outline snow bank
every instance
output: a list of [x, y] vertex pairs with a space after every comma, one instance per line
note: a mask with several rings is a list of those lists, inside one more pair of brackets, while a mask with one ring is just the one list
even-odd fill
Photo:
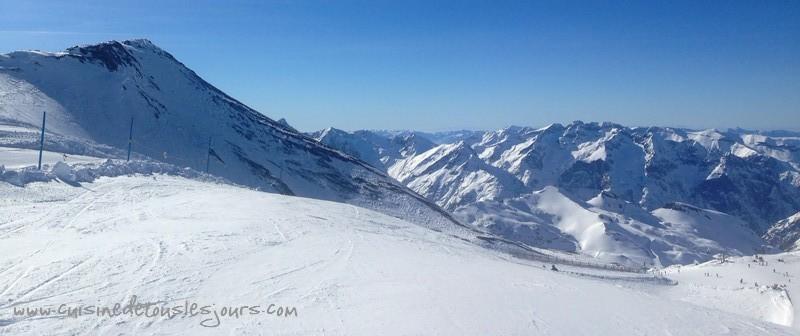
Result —
[[33, 182], [46, 182], [56, 180], [72, 183], [92, 182], [102, 176], [110, 177], [139, 174], [144, 175], [161, 174], [170, 175], [209, 181], [225, 182], [225, 180], [198, 172], [189, 168], [180, 168], [173, 165], [158, 162], [133, 160], [135, 161], [109, 160], [99, 164], [91, 163], [83, 163], [71, 165], [60, 161], [51, 167], [45, 165], [41, 171], [33, 167], [27, 167], [15, 170], [0, 169], [0, 180], [21, 187]]

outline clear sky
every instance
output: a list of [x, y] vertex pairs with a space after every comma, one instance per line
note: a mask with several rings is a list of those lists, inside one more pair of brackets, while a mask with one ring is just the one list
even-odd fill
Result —
[[350, 130], [366, 128], [438, 130], [461, 129], [494, 129], [513, 124], [535, 126], [575, 120], [617, 122], [628, 125], [642, 125], [800, 129], [800, 1], [465, 1], [147, 1], [38, 1], [0, 0], [0, 52], [24, 49], [56, 51], [74, 45], [116, 39], [147, 38], [168, 51], [214, 85], [272, 118], [284, 117], [302, 131], [332, 126]]

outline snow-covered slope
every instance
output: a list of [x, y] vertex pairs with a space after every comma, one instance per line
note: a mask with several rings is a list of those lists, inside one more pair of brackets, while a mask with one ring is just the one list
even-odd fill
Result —
[[515, 178], [506, 172], [483, 162], [470, 146], [461, 141], [454, 144], [440, 145], [420, 154], [398, 161], [389, 168], [389, 175], [448, 210], [452, 210], [460, 206], [475, 202], [506, 198], [518, 195], [522, 191], [523, 187]]
[[635, 205], [625, 201], [610, 192], [603, 192], [587, 202], [569, 197], [556, 187], [547, 187], [529, 195], [498, 201], [484, 201], [461, 207], [455, 211], [456, 216], [503, 237], [536, 246], [584, 253], [608, 263], [627, 265], [659, 265], [684, 264], [708, 260], [716, 254], [748, 255], [765, 248], [763, 240], [751, 230], [739, 219], [716, 211], [700, 209], [684, 204], [669, 204], [664, 207], [648, 212]]
[[658, 272], [677, 281], [678, 285], [659, 287], [655, 294], [671, 300], [678, 300], [696, 305], [733, 313], [744, 317], [753, 318], [791, 327], [795, 334], [800, 333], [800, 304], [796, 301], [800, 294], [800, 254], [793, 252], [771, 255], [762, 255], [742, 257], [726, 257], [724, 263], [720, 259], [697, 265], [673, 266]]
[[[128, 145], [128, 135], [133, 119], [133, 156], [143, 156], [185, 167], [203, 170], [210, 164], [210, 172], [237, 183], [268, 191], [357, 204], [441, 230], [460, 230], [451, 217], [436, 206], [365, 163], [320, 144], [280, 122], [276, 122], [241, 103], [212, 86], [165, 51], [144, 39], [76, 47], [57, 53], [23, 51], [0, 55], [0, 126], [1, 145], [35, 149], [43, 111], [47, 113], [47, 149], [85, 155], [86, 148], [107, 148], [101, 153], [118, 159]], [[66, 139], [58, 142], [59, 149], [49, 148], [53, 138]], [[2, 131], [11, 127], [22, 129]]]
[[[794, 330], [704, 302], [685, 303], [680, 295], [662, 294], [673, 287], [651, 276], [559, 266], [560, 272], [549, 271], [549, 265], [521, 260], [391, 217], [350, 205], [259, 192], [226, 185], [163, 175], [139, 176], [102, 177], [79, 188], [58, 182], [32, 183], [23, 188], [0, 182], [0, 279], [0, 334], [17, 335], [131, 334], [144, 335], [185, 334], [200, 335], [241, 334], [308, 335], [399, 335], [422, 334], [453, 335], [611, 335], [630, 334], [715, 335], [791, 335]], [[120, 304], [120, 310], [135, 297], [137, 304], [155, 303], [157, 317], [135, 316], [129, 312], [119, 316], [98, 315], [95, 310]], [[57, 315], [59, 307], [83, 312], [79, 317], [27, 316], [27, 309], [52, 308]], [[183, 315], [197, 303], [196, 316]], [[769, 304], [757, 297], [745, 304]], [[288, 316], [277, 316], [279, 306]], [[169, 319], [162, 310], [178, 315]], [[242, 314], [231, 317], [231, 309]]]
[[785, 250], [796, 250], [800, 249], [800, 212], [799, 212], [785, 219], [779, 221], [768, 230], [764, 237], [765, 239], [771, 243]]

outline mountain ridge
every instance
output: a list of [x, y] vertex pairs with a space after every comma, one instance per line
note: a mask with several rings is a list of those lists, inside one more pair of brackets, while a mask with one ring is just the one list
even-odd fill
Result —
[[6, 147], [25, 147], [36, 143], [43, 111], [47, 111], [47, 133], [52, 136], [74, 139], [73, 148], [61, 148], [80, 152], [85, 147], [128, 148], [128, 131], [132, 124], [134, 157], [146, 157], [198, 170], [209, 170], [235, 183], [266, 191], [343, 202], [362, 206], [445, 231], [468, 232], [451, 215], [361, 160], [319, 143], [281, 122], [276, 121], [254, 110], [213, 86], [167, 52], [145, 38], [70, 47], [62, 52], [21, 51], [0, 55], [0, 124], [7, 128], [24, 127], [26, 132], [9, 132], [3, 142]]
[[[513, 126], [476, 135], [448, 144], [440, 144], [427, 152], [406, 157], [386, 169], [390, 175], [454, 213], [463, 221], [510, 239], [541, 247], [550, 247], [578, 252], [587, 250], [574, 242], [580, 241], [579, 231], [568, 232], [557, 224], [562, 212], [543, 211], [539, 198], [530, 195], [555, 186], [547, 195], [559, 194], [559, 202], [595, 213], [577, 220], [595, 221], [596, 215], [610, 236], [625, 237], [634, 244], [627, 248], [640, 262], [645, 259], [666, 264], [708, 260], [714, 253], [746, 253], [767, 249], [772, 241], [763, 235], [777, 222], [800, 210], [800, 166], [798, 162], [800, 138], [767, 136], [760, 133], [747, 133], [743, 130], [698, 130], [655, 127], [626, 127], [618, 124], [576, 121], [566, 125], [554, 124], [541, 128]], [[521, 191], [506, 195], [463, 202], [457, 190], [471, 190], [455, 180], [438, 183], [435, 193], [429, 193], [432, 183], [427, 176], [460, 176], [469, 170], [430, 162], [427, 166], [440, 167], [424, 174], [413, 174], [414, 166], [405, 165], [453, 143], [469, 146], [485, 164], [513, 177], [511, 184], [523, 186]], [[666, 237], [675, 233], [653, 213], [666, 213], [682, 222], [667, 224], [682, 228], [681, 235], [688, 235], [684, 242]], [[715, 237], [691, 232], [706, 225], [729, 237], [710, 245], [704, 242]], [[676, 203], [703, 210], [689, 217], [677, 214]], [[729, 222], [730, 233], [718, 222], [705, 223], [705, 218], [717, 212], [731, 217], [718, 217], [718, 221]], [[617, 209], [597, 204], [603, 195], [613, 195]], [[388, 134], [390, 139], [398, 134], [425, 134], [411, 131]], [[696, 248], [706, 249], [701, 254], [690, 250]], [[379, 140], [372, 145], [380, 149]]]

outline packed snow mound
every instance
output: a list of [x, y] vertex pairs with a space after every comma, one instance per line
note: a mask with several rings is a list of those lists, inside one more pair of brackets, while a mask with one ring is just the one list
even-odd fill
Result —
[[74, 47], [59, 53], [23, 51], [0, 55], [0, 136], [10, 136], [0, 140], [0, 146], [38, 149], [36, 132], [2, 131], [10, 128], [35, 129], [41, 126], [43, 112], [47, 112], [46, 145], [47, 150], [86, 155], [82, 152], [65, 151], [74, 148], [62, 142], [52, 149], [52, 139], [63, 139], [95, 148], [111, 147], [118, 150], [91, 151], [103, 158], [123, 158], [129, 143], [128, 136], [132, 125], [134, 157], [145, 157], [201, 171], [205, 170], [239, 184], [267, 191], [356, 204], [410, 220], [439, 230], [458, 231], [463, 229], [446, 212], [362, 161], [325, 146], [297, 132], [284, 122], [276, 122], [227, 95], [204, 80], [167, 52], [147, 40], [129, 40]]
[[[529, 334], [568, 335], [670, 334], [679, 335], [791, 335], [794, 330], [759, 320], [757, 316], [745, 316], [655, 295], [672, 287], [650, 280], [652, 276], [554, 265], [559, 271], [550, 271], [551, 265], [521, 260], [370, 210], [345, 204], [272, 194], [170, 175], [102, 177], [79, 188], [56, 182], [30, 183], [23, 188], [0, 182], [0, 312], [0, 333], [18, 335], [132, 334], [143, 335], [184, 334], [203, 335], [268, 333], [279, 335], [319, 334], [334, 335], [392, 335], [431, 334], [444, 335]], [[157, 317], [93, 313], [118, 303], [123, 307], [134, 299], [140, 304], [154, 303]], [[195, 316], [181, 314], [194, 304], [204, 308]], [[55, 310], [49, 317], [33, 316], [38, 308]], [[75, 316], [54, 318], [60, 308]]]
[[60, 160], [53, 165], [44, 165], [41, 170], [33, 166], [12, 170], [0, 169], [0, 182], [5, 182], [20, 187], [35, 182], [46, 182], [57, 180], [74, 185], [78, 185], [83, 182], [92, 182], [101, 177], [113, 177], [127, 175], [144, 175], [163, 174], [197, 179], [207, 181], [214, 181], [222, 183], [230, 183], [223, 179], [198, 172], [189, 168], [180, 168], [173, 165], [152, 161], [140, 161], [136, 160], [128, 162], [120, 160], [110, 160], [100, 163], [79, 163], [70, 165]]

